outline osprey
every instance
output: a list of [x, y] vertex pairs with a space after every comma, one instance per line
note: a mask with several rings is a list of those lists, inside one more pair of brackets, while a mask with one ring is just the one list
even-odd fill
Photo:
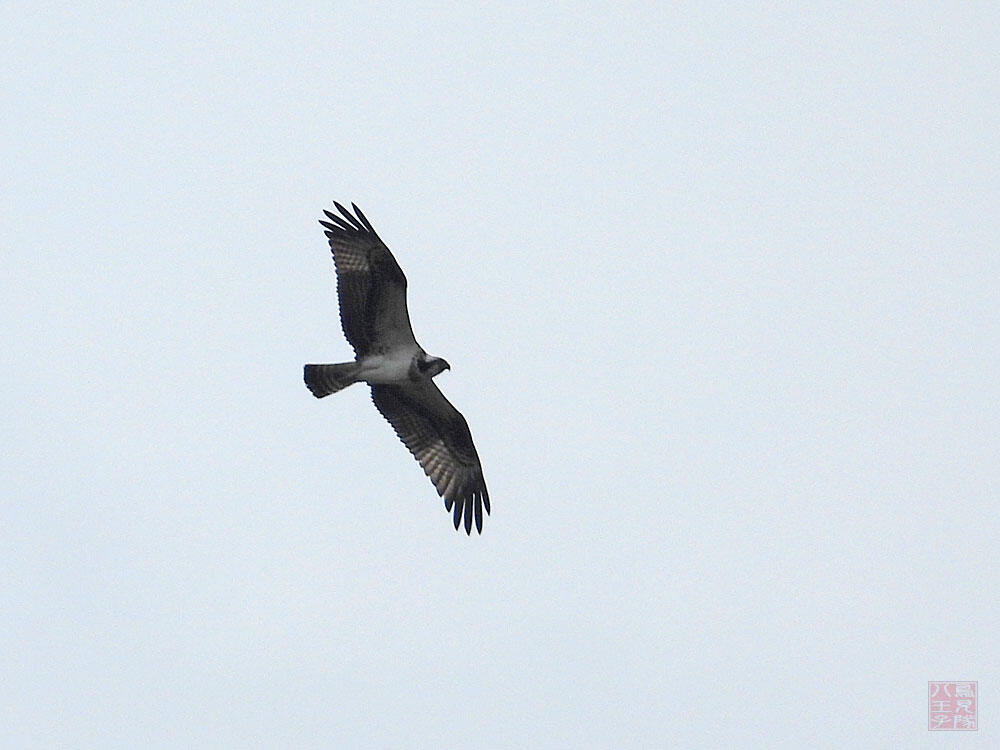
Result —
[[359, 381], [369, 384], [373, 402], [430, 479], [452, 513], [456, 530], [463, 520], [468, 535], [474, 519], [478, 533], [482, 532], [483, 510], [490, 512], [490, 502], [480, 462], [466, 419], [445, 397], [431, 379], [451, 366], [442, 358], [429, 356], [416, 341], [409, 320], [406, 299], [407, 281], [398, 263], [362, 212], [352, 203], [356, 216], [335, 201], [340, 216], [324, 211], [329, 221], [320, 221], [328, 238], [335, 264], [341, 321], [344, 334], [356, 353], [356, 362], [304, 365], [304, 382], [315, 397], [322, 398]]

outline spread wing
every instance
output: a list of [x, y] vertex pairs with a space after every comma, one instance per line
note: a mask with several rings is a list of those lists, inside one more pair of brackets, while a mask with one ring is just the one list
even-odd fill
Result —
[[376, 233], [367, 219], [356, 205], [352, 204], [356, 216], [335, 201], [341, 216], [324, 210], [329, 221], [320, 221], [328, 238], [336, 268], [340, 312], [343, 331], [358, 357], [416, 343], [409, 320], [406, 301], [406, 278], [392, 254]]
[[470, 535], [473, 518], [478, 532], [482, 532], [483, 510], [490, 512], [489, 498], [480, 462], [465, 418], [444, 396], [431, 380], [403, 385], [371, 385], [372, 398], [375, 405], [422, 467], [444, 500], [447, 509], [453, 511], [454, 525], [458, 530], [464, 514], [465, 531]]

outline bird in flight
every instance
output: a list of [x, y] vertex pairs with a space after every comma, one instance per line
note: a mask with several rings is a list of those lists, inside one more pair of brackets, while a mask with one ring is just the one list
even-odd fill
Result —
[[466, 419], [444, 396], [432, 379], [451, 366], [442, 358], [429, 356], [415, 339], [409, 319], [406, 300], [407, 281], [397, 261], [362, 212], [352, 203], [354, 214], [335, 201], [339, 215], [324, 210], [329, 221], [320, 221], [328, 238], [335, 265], [342, 328], [357, 357], [352, 363], [304, 365], [304, 382], [315, 397], [322, 398], [360, 381], [370, 385], [373, 403], [424, 470], [452, 515], [456, 530], [463, 522], [468, 535], [474, 520], [477, 532], [482, 533], [483, 511], [490, 513], [489, 498], [479, 458]]

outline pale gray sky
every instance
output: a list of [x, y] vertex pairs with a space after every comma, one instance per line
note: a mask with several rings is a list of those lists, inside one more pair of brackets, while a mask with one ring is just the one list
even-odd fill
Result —
[[[617, 3], [195, 4], [13, 2], [1, 6], [0, 249], [5, 376], [0, 470], [0, 745], [14, 747], [908, 747], [999, 747], [1000, 329], [1000, 13], [994, 3]], [[359, 203], [407, 272], [414, 329], [425, 348], [453, 365], [437, 382], [470, 421], [494, 503], [481, 538], [455, 532], [433, 488], [358, 385], [319, 403], [301, 384], [301, 364], [349, 358], [337, 317], [334, 273], [318, 218], [334, 199]], [[983, 727], [962, 736], [927, 732], [927, 681], [979, 680]]]

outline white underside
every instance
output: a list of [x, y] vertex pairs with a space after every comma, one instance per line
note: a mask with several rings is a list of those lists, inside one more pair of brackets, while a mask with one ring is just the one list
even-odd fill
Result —
[[409, 382], [409, 374], [411, 363], [416, 351], [407, 349], [391, 351], [385, 354], [373, 355], [366, 357], [360, 361], [362, 369], [358, 377], [370, 384], [387, 384]]

